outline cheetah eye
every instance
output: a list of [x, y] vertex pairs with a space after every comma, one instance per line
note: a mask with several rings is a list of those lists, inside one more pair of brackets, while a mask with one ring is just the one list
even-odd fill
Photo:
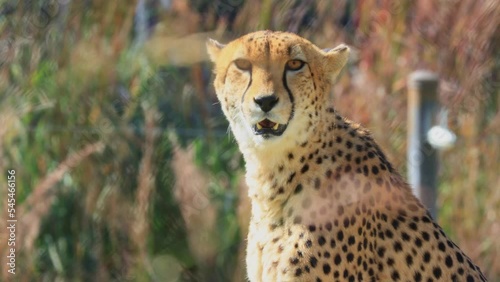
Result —
[[250, 62], [250, 61], [243, 59], [238, 59], [234, 61], [234, 63], [238, 69], [239, 69], [243, 71], [249, 71], [251, 69], [252, 65]]
[[286, 64], [286, 69], [289, 70], [295, 71], [301, 69], [305, 64], [306, 63], [300, 60], [296, 59], [294, 60], [289, 60]]

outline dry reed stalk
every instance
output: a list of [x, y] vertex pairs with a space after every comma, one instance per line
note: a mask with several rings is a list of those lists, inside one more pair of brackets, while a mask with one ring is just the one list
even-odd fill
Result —
[[[179, 205], [187, 230], [189, 247], [191, 252], [201, 266], [205, 266], [213, 261], [217, 251], [217, 242], [215, 237], [217, 233], [215, 225], [217, 213], [216, 208], [210, 201], [210, 194], [208, 190], [209, 180], [202, 170], [193, 163], [193, 157], [194, 153], [192, 148], [185, 150], [179, 146], [175, 145], [171, 166], [175, 175], [176, 182], [174, 186], [174, 196]], [[173, 144], [176, 144], [174, 140]]]
[[136, 261], [138, 267], [144, 266], [149, 273], [152, 273], [147, 254], [147, 241], [149, 230], [149, 218], [148, 214], [151, 196], [154, 186], [155, 179], [154, 174], [155, 169], [153, 163], [155, 143], [155, 128], [158, 114], [153, 108], [143, 107], [145, 118], [145, 140], [143, 148], [143, 155], [141, 161], [138, 179], [138, 186], [136, 194], [136, 200], [135, 207], [136, 211], [135, 216], [135, 223], [131, 225], [133, 228], [131, 235], [137, 249], [138, 261]]

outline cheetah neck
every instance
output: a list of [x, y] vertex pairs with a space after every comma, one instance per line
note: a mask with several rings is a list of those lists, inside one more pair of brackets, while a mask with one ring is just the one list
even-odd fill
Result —
[[293, 193], [296, 188], [297, 180], [308, 168], [307, 162], [311, 160], [316, 153], [320, 150], [324, 142], [334, 138], [334, 134], [320, 134], [320, 132], [326, 132], [337, 124], [339, 120], [336, 119], [337, 115], [331, 107], [323, 112], [319, 117], [319, 121], [316, 127], [310, 131], [307, 139], [302, 139], [287, 140], [280, 143], [275, 143], [271, 146], [266, 148], [249, 148], [242, 150], [246, 163], [246, 179], [249, 190], [249, 197], [251, 198], [253, 207], [253, 217], [279, 217], [282, 212], [282, 207]]

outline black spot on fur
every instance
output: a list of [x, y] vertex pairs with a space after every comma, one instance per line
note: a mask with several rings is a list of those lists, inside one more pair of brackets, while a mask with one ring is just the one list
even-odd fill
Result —
[[310, 165], [306, 164], [301, 168], [301, 173], [304, 173], [308, 171], [309, 170], [309, 166]]
[[294, 190], [294, 194], [296, 194], [300, 193], [303, 189], [303, 188], [302, 184], [299, 183]]

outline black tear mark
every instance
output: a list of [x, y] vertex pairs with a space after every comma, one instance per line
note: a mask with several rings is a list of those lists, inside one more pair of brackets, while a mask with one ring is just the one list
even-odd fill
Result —
[[247, 86], [247, 87], [244, 92], [242, 96], [241, 100], [242, 104], [244, 102], [244, 98], [248, 90], [252, 83], [252, 75], [250, 75], [250, 80]]
[[286, 74], [288, 70], [284, 69], [282, 77], [282, 82], [284, 87], [287, 92], [290, 99], [290, 101], [292, 105], [291, 114], [288, 120], [288, 122], [290, 122], [294, 115], [295, 104], [294, 101], [294, 97], [292, 93], [287, 84]]

